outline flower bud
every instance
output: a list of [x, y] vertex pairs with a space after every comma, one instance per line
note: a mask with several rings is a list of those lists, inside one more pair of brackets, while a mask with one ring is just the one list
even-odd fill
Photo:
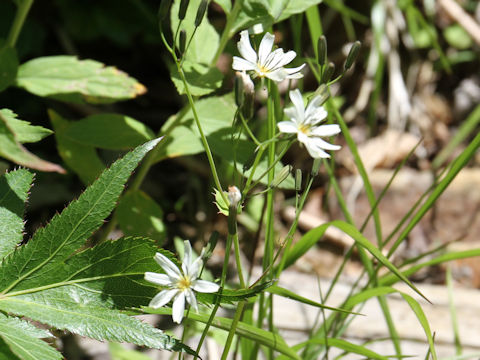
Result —
[[296, 169], [295, 180], [295, 189], [296, 191], [300, 191], [302, 186], [302, 173], [301, 169]]
[[158, 13], [158, 20], [164, 20], [167, 16], [171, 6], [172, 2], [172, 0], [161, 0], [161, 1]]
[[182, 29], [179, 34], [179, 48], [180, 54], [184, 54], [186, 47], [186, 31], [183, 29]]
[[314, 93], [313, 97], [320, 96], [320, 99], [321, 97], [319, 104], [318, 102], [318, 106], [324, 105], [330, 96], [330, 94], [328, 91], [328, 86], [325, 84], [321, 84]]
[[358, 56], [361, 47], [361, 43], [359, 41], [355, 41], [351, 47], [348, 55], [345, 62], [344, 66], [344, 70], [347, 71], [353, 64]]
[[292, 169], [292, 167], [291, 165], [287, 165], [283, 167], [281, 171], [276, 174], [270, 185], [271, 188], [275, 188], [279, 186], [289, 175]]
[[197, 11], [197, 12], [194, 24], [196, 28], [197, 27], [201, 24], [207, 9], [208, 4], [208, 0], [202, 0]]
[[181, 0], [179, 8], [178, 16], [179, 20], [183, 20], [185, 18], [187, 9], [189, 4], [189, 0]]
[[317, 59], [320, 66], [323, 66], [327, 61], [327, 43], [326, 39], [324, 35], [323, 35], [318, 39], [317, 46], [317, 53], [318, 59]]
[[229, 186], [228, 188], [228, 192], [227, 196], [230, 203], [229, 207], [232, 208], [232, 207], [236, 208], [241, 199], [241, 193], [237, 186]]
[[234, 87], [235, 101], [238, 108], [242, 107], [244, 103], [244, 93], [243, 84], [242, 73], [240, 72], [236, 72], [236, 74], [234, 82]]
[[250, 77], [247, 73], [243, 71], [241, 72], [236, 72], [235, 87], [235, 97], [237, 105], [241, 109], [243, 117], [247, 120], [253, 117], [254, 109], [254, 105], [255, 93], [254, 84]]
[[330, 62], [324, 72], [321, 81], [321, 83], [325, 84], [329, 82], [335, 70], [335, 67], [334, 63]]
[[312, 164], [311, 176], [314, 177], [318, 175], [319, 170], [321, 163], [321, 159], [317, 159], [319, 158], [315, 159], [314, 158], [313, 166]]

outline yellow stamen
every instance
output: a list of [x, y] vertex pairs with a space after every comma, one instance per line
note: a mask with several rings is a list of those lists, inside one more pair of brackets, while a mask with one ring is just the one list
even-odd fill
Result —
[[183, 277], [178, 281], [177, 286], [181, 291], [183, 291], [189, 289], [191, 285], [191, 280], [187, 277]]
[[312, 126], [305, 124], [303, 124], [298, 127], [298, 130], [306, 135], [310, 134], [309, 133], [310, 127]]

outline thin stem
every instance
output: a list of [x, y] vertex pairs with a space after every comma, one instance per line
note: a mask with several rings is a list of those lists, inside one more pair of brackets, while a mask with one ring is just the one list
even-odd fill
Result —
[[250, 137], [254, 142], [257, 146], [261, 146], [261, 144], [259, 141], [252, 132], [247, 123], [241, 111], [238, 111], [238, 114], [246, 131]]
[[7, 46], [11, 47], [15, 47], [17, 40], [25, 21], [28, 14], [33, 3], [33, 0], [23, 0], [18, 2], [18, 6], [16, 14], [6, 41]]
[[243, 4], [243, 0], [236, 0], [231, 11], [227, 16], [227, 20], [222, 34], [220, 39], [218, 48], [212, 61], [211, 66], [215, 66], [227, 43], [230, 37], [230, 33], [233, 25], [236, 20], [241, 9]]
[[225, 345], [224, 350], [222, 354], [221, 360], [226, 360], [235, 334], [235, 331], [242, 315], [244, 306], [245, 306], [245, 301], [241, 301], [243, 302], [239, 302], [233, 319], [232, 322], [228, 336]]
[[239, 243], [238, 234], [235, 234], [234, 239], [234, 246], [235, 256], [238, 274], [240, 284], [241, 288], [245, 288], [246, 284], [244, 278], [240, 255], [240, 247]]

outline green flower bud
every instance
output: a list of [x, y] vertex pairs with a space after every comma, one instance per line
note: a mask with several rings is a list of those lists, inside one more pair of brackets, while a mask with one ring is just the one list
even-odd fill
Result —
[[335, 69], [335, 67], [334, 63], [330, 62], [324, 72], [321, 81], [321, 83], [325, 84], [329, 82], [334, 73]]
[[165, 19], [167, 16], [171, 6], [172, 2], [172, 0], [161, 0], [161, 1], [158, 13], [158, 18], [160, 21]]
[[208, 4], [208, 0], [202, 0], [197, 11], [197, 12], [194, 24], [196, 28], [197, 27], [201, 24], [207, 9]]
[[324, 35], [322, 35], [318, 40], [317, 45], [318, 62], [322, 67], [327, 61], [327, 43], [326, 39]]
[[319, 106], [323, 105], [327, 101], [330, 96], [330, 94], [328, 91], [328, 86], [325, 84], [321, 84], [317, 89], [313, 95], [313, 97], [318, 96], [322, 97], [321, 98], [321, 102], [320, 100]]
[[358, 56], [361, 47], [361, 43], [359, 41], [355, 41], [357, 42], [354, 42], [350, 49], [349, 53], [346, 59], [344, 66], [345, 71], [347, 71], [353, 64]]
[[179, 20], [183, 20], [185, 18], [187, 9], [189, 4], [189, 0], [181, 0], [179, 8], [178, 16]]
[[279, 186], [289, 175], [292, 169], [292, 166], [290, 165], [285, 165], [280, 172], [276, 174], [273, 180], [270, 185], [271, 188], [275, 188]]
[[302, 187], [302, 173], [301, 169], [296, 169], [295, 180], [295, 189], [296, 191], [300, 191]]
[[182, 29], [179, 34], [179, 48], [180, 54], [184, 54], [186, 47], [186, 31], [183, 29]]
[[318, 175], [319, 170], [321, 163], [321, 159], [317, 159], [319, 158], [315, 159], [314, 158], [313, 166], [312, 164], [311, 176], [314, 177]]

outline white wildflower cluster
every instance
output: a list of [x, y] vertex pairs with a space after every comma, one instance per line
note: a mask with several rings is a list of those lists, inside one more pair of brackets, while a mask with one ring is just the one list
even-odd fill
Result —
[[[327, 158], [331, 156], [324, 150], [338, 150], [341, 146], [329, 144], [321, 138], [338, 134], [341, 130], [338, 125], [319, 125], [327, 118], [327, 112], [321, 104], [322, 98], [318, 96], [313, 97], [305, 109], [302, 96], [299, 90], [294, 90], [289, 93], [293, 106], [285, 110], [285, 114], [289, 117], [290, 121], [283, 121], [277, 124], [280, 132], [288, 134], [296, 134], [298, 141], [304, 145], [312, 158]], [[234, 56], [232, 66], [234, 70], [245, 72], [253, 72], [252, 77], [268, 78], [274, 81], [279, 82], [288, 79], [298, 79], [303, 77], [301, 70], [306, 64], [293, 68], [284, 68], [297, 56], [294, 51], [285, 52], [280, 47], [272, 51], [274, 42], [274, 35], [266, 33], [260, 43], [258, 53], [253, 48], [249, 40], [248, 31], [244, 30], [240, 34], [240, 40], [237, 44], [238, 50], [242, 57]]]

